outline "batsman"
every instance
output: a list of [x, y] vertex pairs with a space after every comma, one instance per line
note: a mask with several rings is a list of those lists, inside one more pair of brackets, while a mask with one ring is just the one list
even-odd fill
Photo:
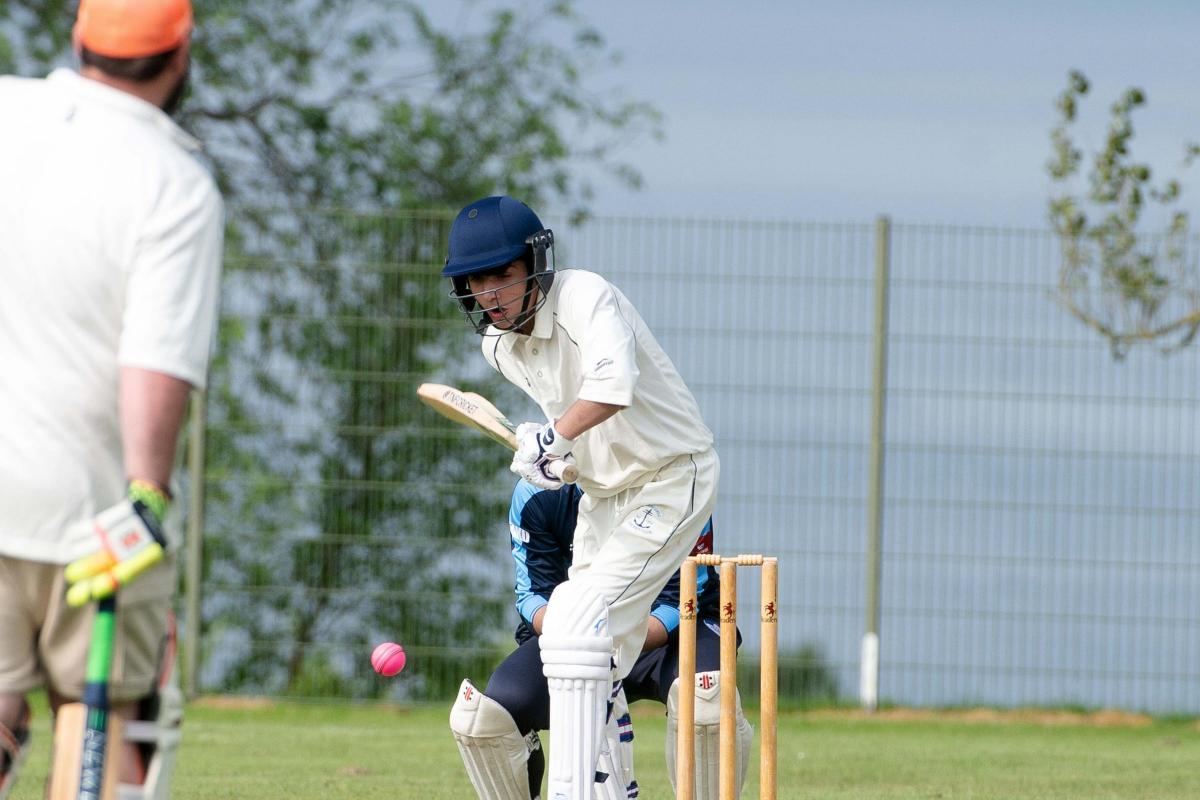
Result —
[[542, 623], [540, 654], [550, 698], [549, 800], [590, 800], [611, 700], [637, 660], [646, 637], [651, 604], [692, 549], [714, 510], [720, 463], [694, 397], [632, 303], [601, 275], [580, 269], [555, 270], [553, 235], [526, 204], [505, 195], [477, 200], [463, 208], [452, 225], [443, 275], [452, 281], [452, 296], [482, 339], [482, 352], [490, 365], [535, 400], [546, 420], [521, 424], [511, 471], [540, 489], [561, 488], [549, 465], [561, 459], [577, 465], [581, 490], [569, 577], [552, 592]]
[[[42, 80], [0, 76], [0, 364], [0, 800], [10, 793], [31, 740], [29, 691], [44, 687], [56, 719], [51, 797], [84, 795], [96, 788], [57, 758], [80, 748], [84, 732], [81, 700], [87, 701], [91, 745], [108, 742], [122, 797], [166, 798], [183, 702], [171, 681], [171, 607], [177, 581], [173, 543], [180, 541], [178, 511], [172, 512], [174, 455], [191, 389], [204, 387], [216, 322], [224, 209], [214, 180], [198, 157], [200, 144], [173, 120], [188, 87], [193, 11], [190, 0], [83, 0], [79, 5], [72, 39], [80, 70], [58, 69]], [[106, 736], [114, 719], [132, 721], [121, 738]]]

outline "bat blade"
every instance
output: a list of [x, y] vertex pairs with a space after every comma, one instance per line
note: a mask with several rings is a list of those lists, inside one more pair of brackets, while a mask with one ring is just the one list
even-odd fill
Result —
[[488, 400], [483, 396], [473, 392], [465, 392], [464, 395], [477, 403], [486, 411], [492, 415], [504, 426], [515, 435], [516, 426], [497, 408]]
[[452, 387], [439, 384], [425, 383], [418, 387], [417, 394], [420, 400], [441, 415], [455, 422], [472, 427], [513, 450], [519, 448], [513, 427], [498, 411], [494, 413], [469, 394]]
[[[488, 400], [477, 393], [461, 391], [453, 387], [440, 384], [426, 383], [418, 387], [417, 394], [420, 400], [441, 415], [457, 423], [472, 427], [515, 452], [519, 447], [513, 423]], [[575, 483], [578, 478], [578, 468], [574, 465], [555, 460], [547, 467], [566, 483]]]
[[[104, 800], [116, 799], [119, 774], [115, 762], [119, 743], [123, 738], [123, 727], [121, 717], [111, 714], [107, 720], [106, 732], [107, 746], [100, 749], [87, 750], [89, 711], [85, 704], [77, 702], [62, 704], [55, 716], [55, 726], [52, 769], [48, 796], [50, 800], [77, 800], [81, 797], [98, 797]], [[82, 769], [86, 759], [95, 759], [102, 752], [103, 764], [100, 788], [82, 786]], [[95, 734], [91, 734], [92, 744], [97, 742]], [[94, 781], [95, 775], [87, 780]]]

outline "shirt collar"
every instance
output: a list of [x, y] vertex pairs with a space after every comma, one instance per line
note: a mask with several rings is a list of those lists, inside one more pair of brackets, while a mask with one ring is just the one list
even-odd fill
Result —
[[557, 290], [561, 281], [553, 281], [550, 288], [546, 293], [545, 301], [538, 310], [535, 317], [534, 324], [531, 334], [532, 338], [549, 339], [554, 331], [554, 318], [556, 310]]
[[181, 128], [161, 109], [138, 97], [100, 82], [86, 78], [70, 69], [60, 68], [53, 71], [48, 77], [49, 82], [73, 94], [104, 105], [155, 127], [184, 149], [193, 152], [201, 150], [200, 142]]

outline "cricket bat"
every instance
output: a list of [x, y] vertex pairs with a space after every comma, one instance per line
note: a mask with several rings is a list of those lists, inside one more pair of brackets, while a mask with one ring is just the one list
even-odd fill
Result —
[[[417, 394], [420, 400], [443, 416], [455, 422], [475, 429], [497, 442], [516, 452], [519, 445], [515, 435], [515, 426], [487, 399], [473, 392], [464, 392], [446, 385], [426, 383], [418, 387]], [[578, 478], [577, 466], [559, 461], [551, 461], [547, 469], [565, 483], [575, 483]]]
[[84, 703], [65, 704], [59, 708], [55, 719], [54, 761], [49, 794], [50, 800], [116, 800], [118, 778], [114, 758], [123, 734], [120, 719], [109, 714], [108, 684], [115, 631], [115, 615], [116, 599], [115, 594], [98, 602], [87, 663]]

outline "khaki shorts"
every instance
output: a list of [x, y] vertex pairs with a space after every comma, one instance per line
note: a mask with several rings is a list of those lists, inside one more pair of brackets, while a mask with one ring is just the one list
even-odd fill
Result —
[[[87, 657], [96, 603], [77, 610], [66, 605], [63, 565], [42, 563], [0, 556], [0, 692], [22, 694], [42, 685], [70, 699], [81, 699], [84, 686]], [[151, 693], [155, 683], [176, 581], [175, 559], [169, 558], [120, 591], [117, 606], [117, 622], [108, 696], [115, 702], [135, 701]]]

